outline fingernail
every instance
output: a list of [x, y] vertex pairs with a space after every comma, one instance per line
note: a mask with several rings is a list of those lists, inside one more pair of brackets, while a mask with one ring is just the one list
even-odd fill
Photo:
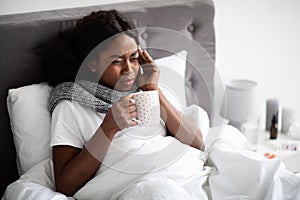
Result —
[[140, 74], [144, 74], [143, 68], [142, 68], [140, 64]]
[[135, 100], [133, 99], [129, 99], [129, 101], [133, 103], [134, 104], [135, 104]]
[[132, 118], [132, 121], [134, 121], [138, 123], [139, 125], [140, 121], [135, 118]]

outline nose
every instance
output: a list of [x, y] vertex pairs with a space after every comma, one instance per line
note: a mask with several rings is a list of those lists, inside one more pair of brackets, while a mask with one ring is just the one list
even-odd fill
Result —
[[133, 69], [132, 68], [130, 60], [125, 60], [127, 61], [124, 61], [122, 72], [124, 74], [130, 73]]

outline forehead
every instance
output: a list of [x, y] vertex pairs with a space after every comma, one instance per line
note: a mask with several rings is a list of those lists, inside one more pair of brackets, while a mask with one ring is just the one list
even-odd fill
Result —
[[107, 47], [102, 53], [103, 54], [106, 56], [115, 55], [122, 55], [135, 52], [137, 49], [137, 44], [135, 40], [131, 37], [125, 34], [120, 34], [113, 38], [109, 41], [109, 45]]

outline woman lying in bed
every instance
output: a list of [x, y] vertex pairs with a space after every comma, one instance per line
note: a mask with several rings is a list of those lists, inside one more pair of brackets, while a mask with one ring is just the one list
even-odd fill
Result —
[[[159, 71], [151, 56], [140, 48], [134, 26], [115, 11], [99, 11], [85, 17], [77, 23], [77, 27], [60, 35], [60, 39], [51, 43], [43, 58], [48, 67], [46, 75], [54, 86], [49, 103], [49, 109], [52, 114], [51, 141], [54, 173], [52, 175], [52, 162], [48, 160], [34, 167], [21, 177], [19, 182], [12, 185], [8, 193], [13, 193], [27, 183], [35, 183], [53, 188], [53, 175], [56, 190], [68, 196], [73, 196], [77, 199], [151, 199], [188, 200], [209, 199], [300, 199], [300, 176], [287, 171], [281, 161], [277, 159], [270, 160], [260, 155], [243, 148], [244, 137], [238, 130], [230, 126], [214, 127], [207, 132], [199, 129], [203, 120], [197, 117], [201, 109], [197, 106], [190, 110], [188, 116], [188, 109], [179, 112], [158, 86]], [[161, 109], [161, 124], [148, 127], [138, 126], [136, 106], [133, 100], [133, 93], [140, 90], [147, 91], [158, 90]], [[203, 138], [207, 134], [204, 151]], [[152, 137], [140, 137], [148, 134]]]
[[[49, 104], [49, 109], [52, 114], [51, 143], [53, 150], [53, 164], [56, 190], [68, 196], [72, 196], [90, 180], [94, 177], [99, 168], [103, 166], [103, 161], [114, 140], [119, 137], [132, 127], [139, 129], [138, 122], [134, 120], [137, 116], [136, 106], [132, 100], [133, 93], [139, 90], [146, 91], [157, 90], [161, 107], [161, 117], [163, 121], [159, 126], [163, 130], [159, 134], [163, 136], [167, 133], [183, 143], [200, 150], [204, 148], [201, 131], [193, 123], [188, 120], [171, 104], [158, 87], [159, 70], [150, 55], [139, 47], [137, 35], [133, 30], [134, 26], [115, 10], [94, 12], [78, 22], [76, 28], [65, 34], [64, 43], [61, 49], [57, 49], [58, 53], [62, 52], [67, 56], [62, 60], [57, 59], [50, 62], [52, 66], [59, 69], [48, 70], [55, 78], [51, 83], [57, 85], [52, 94]], [[85, 68], [80, 70], [87, 71], [86, 80], [80, 80], [75, 84], [66, 81], [75, 80], [75, 72], [79, 71], [79, 65], [88, 55]], [[60, 67], [65, 64], [73, 64], [74, 69]], [[44, 55], [46, 60], [50, 58], [48, 52]], [[62, 62], [57, 64], [53, 65], [53, 62]], [[97, 46], [93, 53], [89, 53]], [[103, 185], [98, 185], [100, 190]], [[66, 48], [69, 51], [63, 52]], [[95, 91], [90, 93], [85, 91]], [[120, 146], [122, 142], [116, 144]]]

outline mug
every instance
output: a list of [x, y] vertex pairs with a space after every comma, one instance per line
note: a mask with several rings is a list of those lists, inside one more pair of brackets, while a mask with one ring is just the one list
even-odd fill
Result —
[[160, 107], [158, 91], [156, 90], [152, 90], [154, 91], [146, 91], [134, 93], [132, 97], [135, 103], [137, 112], [137, 116], [138, 124], [144, 126], [158, 125], [160, 122]]

